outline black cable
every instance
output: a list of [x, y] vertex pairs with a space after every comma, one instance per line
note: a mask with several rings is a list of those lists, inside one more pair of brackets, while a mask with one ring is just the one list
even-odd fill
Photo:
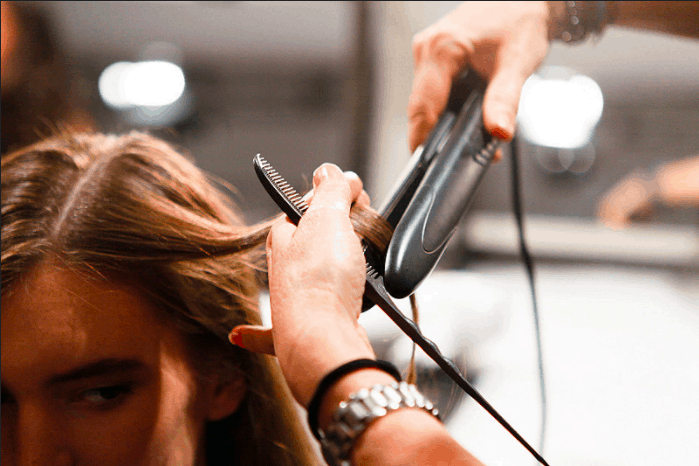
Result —
[[527, 273], [532, 300], [534, 321], [537, 349], [539, 376], [541, 400], [541, 427], [540, 436], [539, 453], [543, 455], [545, 438], [547, 409], [545, 383], [539, 317], [534, 278], [534, 267], [532, 259], [526, 244], [523, 223], [522, 193], [521, 189], [519, 165], [519, 154], [518, 139], [515, 135], [511, 143], [511, 175], [513, 208], [518, 230], [520, 251]]

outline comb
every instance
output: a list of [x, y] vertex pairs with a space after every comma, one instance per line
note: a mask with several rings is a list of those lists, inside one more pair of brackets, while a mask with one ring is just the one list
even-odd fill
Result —
[[257, 175], [263, 186], [270, 196], [296, 226], [309, 206], [305, 201], [287, 181], [258, 153], [253, 161], [254, 168]]
[[[413, 341], [456, 383], [492, 416], [523, 446], [544, 466], [549, 466], [542, 456], [500, 415], [476, 389], [471, 386], [455, 364], [444, 356], [435, 343], [424, 336], [417, 325], [400, 311], [386, 290], [382, 277], [371, 264], [371, 258], [365, 246], [366, 278], [364, 298], [369, 300], [382, 309], [391, 320]], [[266, 190], [272, 198], [293, 223], [297, 225], [301, 218], [308, 208], [308, 204], [261, 155], [257, 154], [253, 160], [253, 164], [258, 177]]]

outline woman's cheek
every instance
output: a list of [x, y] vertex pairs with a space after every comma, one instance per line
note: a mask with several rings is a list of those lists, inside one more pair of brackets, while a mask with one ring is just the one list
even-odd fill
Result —
[[157, 437], [158, 403], [144, 403], [136, 399], [112, 411], [89, 413], [74, 410], [70, 414], [69, 428], [73, 443], [78, 451], [76, 455], [82, 464], [104, 466], [130, 464], [136, 465], [149, 464], [148, 458], [153, 458], [161, 448], [158, 444]]

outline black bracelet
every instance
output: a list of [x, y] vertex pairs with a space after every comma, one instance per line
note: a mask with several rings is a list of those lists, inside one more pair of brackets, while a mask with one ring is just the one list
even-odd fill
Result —
[[332, 385], [343, 376], [361, 369], [368, 368], [374, 368], [382, 370], [388, 373], [399, 382], [403, 381], [400, 373], [394, 365], [386, 361], [366, 359], [358, 359], [346, 363], [335, 369], [322, 378], [308, 406], [308, 422], [311, 430], [316, 439], [320, 440], [318, 425], [318, 416], [321, 403], [325, 394]]

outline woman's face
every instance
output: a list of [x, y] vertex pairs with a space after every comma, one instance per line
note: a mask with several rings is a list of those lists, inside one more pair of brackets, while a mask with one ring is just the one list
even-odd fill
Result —
[[152, 305], [129, 286], [74, 272], [51, 263], [38, 266], [15, 284], [11, 294], [3, 293], [1, 323], [2, 433], [2, 464], [7, 465], [189, 465], [202, 464], [204, 427], [207, 419], [221, 419], [236, 409], [245, 390], [237, 386], [224, 390], [210, 377], [206, 382], [196, 376], [182, 337], [175, 329], [161, 320]]

